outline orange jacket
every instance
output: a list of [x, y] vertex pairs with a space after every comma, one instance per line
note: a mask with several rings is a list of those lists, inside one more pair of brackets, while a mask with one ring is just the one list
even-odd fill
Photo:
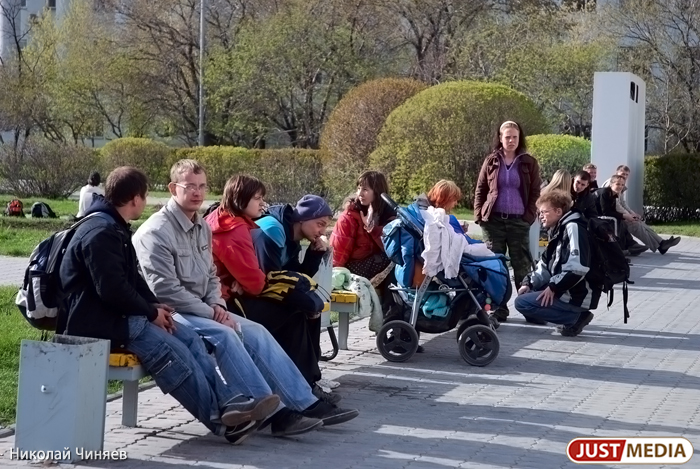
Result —
[[250, 231], [257, 228], [254, 222], [245, 216], [234, 216], [219, 208], [204, 218], [213, 231], [212, 244], [212, 252], [222, 288], [222, 296], [226, 301], [232, 296], [231, 286], [235, 279], [246, 293], [252, 295], [259, 295], [265, 287], [266, 276], [260, 268], [255, 252]]

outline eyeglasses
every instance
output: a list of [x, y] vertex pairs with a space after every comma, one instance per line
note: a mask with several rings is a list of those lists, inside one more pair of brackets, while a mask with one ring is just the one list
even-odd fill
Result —
[[193, 184], [189, 184], [173, 183], [177, 186], [182, 187], [185, 191], [187, 193], [193, 193], [197, 191], [202, 192], [206, 192], [209, 190], [209, 186], [205, 184], [197, 186], [198, 185]]

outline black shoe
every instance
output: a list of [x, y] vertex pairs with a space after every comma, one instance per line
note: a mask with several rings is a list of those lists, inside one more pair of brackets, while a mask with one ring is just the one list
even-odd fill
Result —
[[546, 321], [532, 317], [525, 317], [525, 321], [528, 323], [536, 325], [546, 325], [547, 323], [547, 321]]
[[328, 403], [332, 405], [337, 405], [343, 397], [336, 393], [329, 393], [324, 391], [321, 387], [316, 384], [314, 384], [312, 388], [312, 394], [320, 400]]
[[670, 239], [663, 240], [660, 244], [658, 249], [659, 253], [663, 255], [667, 252], [670, 247], [672, 247], [673, 240], [669, 238]]
[[273, 394], [259, 399], [255, 399], [245, 403], [236, 403], [227, 405], [223, 411], [221, 417], [221, 422], [228, 427], [235, 427], [244, 422], [248, 422], [252, 420], [258, 421], [262, 421], [275, 411], [279, 405], [280, 401], [279, 396]]
[[584, 311], [580, 316], [578, 320], [574, 325], [570, 326], [563, 326], [560, 331], [560, 335], [568, 337], [574, 337], [580, 334], [585, 327], [591, 322], [594, 317], [593, 313], [589, 311]]
[[248, 436], [256, 430], [261, 422], [253, 421], [248, 421], [235, 426], [227, 427], [226, 431], [224, 435], [228, 442], [234, 445], [238, 445], [242, 443]]
[[300, 413], [305, 417], [322, 420], [324, 426], [334, 425], [346, 422], [353, 419], [359, 415], [359, 411], [355, 409], [342, 409], [319, 400], [318, 402]]
[[680, 243], [681, 239], [680, 235], [679, 237], [677, 237], [671, 236], [670, 240], [672, 240], [672, 244], [671, 242], [670, 247], [672, 247], [676, 246]]
[[421, 345], [419, 345], [416, 351], [416, 353], [424, 353], [425, 351], [424, 347]]
[[499, 322], [507, 322], [507, 319], [509, 315], [509, 311], [507, 308], [503, 307], [498, 309], [492, 313], [492, 317], [496, 318]]
[[285, 408], [282, 409], [264, 423], [260, 428], [261, 431], [269, 425], [271, 426], [271, 434], [277, 437], [299, 435], [310, 431], [323, 425], [323, 421], [319, 419], [306, 417], [299, 413]]

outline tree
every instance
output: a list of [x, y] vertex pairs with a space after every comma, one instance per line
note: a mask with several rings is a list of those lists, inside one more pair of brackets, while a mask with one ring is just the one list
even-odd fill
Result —
[[678, 148], [688, 152], [700, 152], [700, 0], [629, 0], [620, 5], [608, 6], [604, 11], [604, 17], [608, 19], [606, 24], [611, 32], [623, 46], [618, 61], [618, 69], [635, 72], [645, 79], [647, 86], [647, 120], [649, 128], [657, 130], [661, 135], [663, 153], [668, 153]]
[[456, 68], [451, 56], [455, 38], [473, 25], [478, 17], [492, 6], [493, 2], [486, 0], [379, 0], [378, 5], [384, 19], [394, 32], [394, 40], [399, 46], [406, 47], [411, 57], [411, 76], [430, 84], [434, 84], [444, 80], [446, 73]]
[[358, 32], [333, 3], [290, 1], [268, 18], [261, 21], [246, 22], [239, 32], [236, 47], [229, 51], [220, 49], [213, 53], [208, 68], [206, 84], [210, 91], [209, 102], [214, 113], [227, 117], [219, 121], [217, 131], [230, 138], [246, 132], [256, 135], [256, 146], [262, 146], [270, 130], [283, 133], [292, 147], [318, 148], [321, 129], [334, 105], [345, 91], [371, 74], [373, 60], [371, 47], [357, 37]]
[[596, 26], [597, 14], [587, 11], [573, 11], [555, 6], [525, 5], [507, 15], [492, 13], [481, 17], [477, 25], [458, 39], [460, 46], [454, 50], [456, 64], [454, 78], [482, 79], [502, 83], [526, 94], [543, 110], [549, 121], [563, 133], [591, 137], [593, 78], [595, 72], [609, 69], [615, 45], [608, 35], [600, 34]]

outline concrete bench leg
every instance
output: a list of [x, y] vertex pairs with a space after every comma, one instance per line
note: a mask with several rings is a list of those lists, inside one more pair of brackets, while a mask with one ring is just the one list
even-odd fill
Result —
[[122, 425], [129, 427], [137, 427], [138, 396], [138, 391], [139, 381], [129, 381], [125, 380], [123, 383], [123, 397], [122, 420]]
[[339, 348], [343, 350], [348, 350], [347, 342], [349, 333], [349, 326], [350, 312], [339, 312], [338, 338]]

